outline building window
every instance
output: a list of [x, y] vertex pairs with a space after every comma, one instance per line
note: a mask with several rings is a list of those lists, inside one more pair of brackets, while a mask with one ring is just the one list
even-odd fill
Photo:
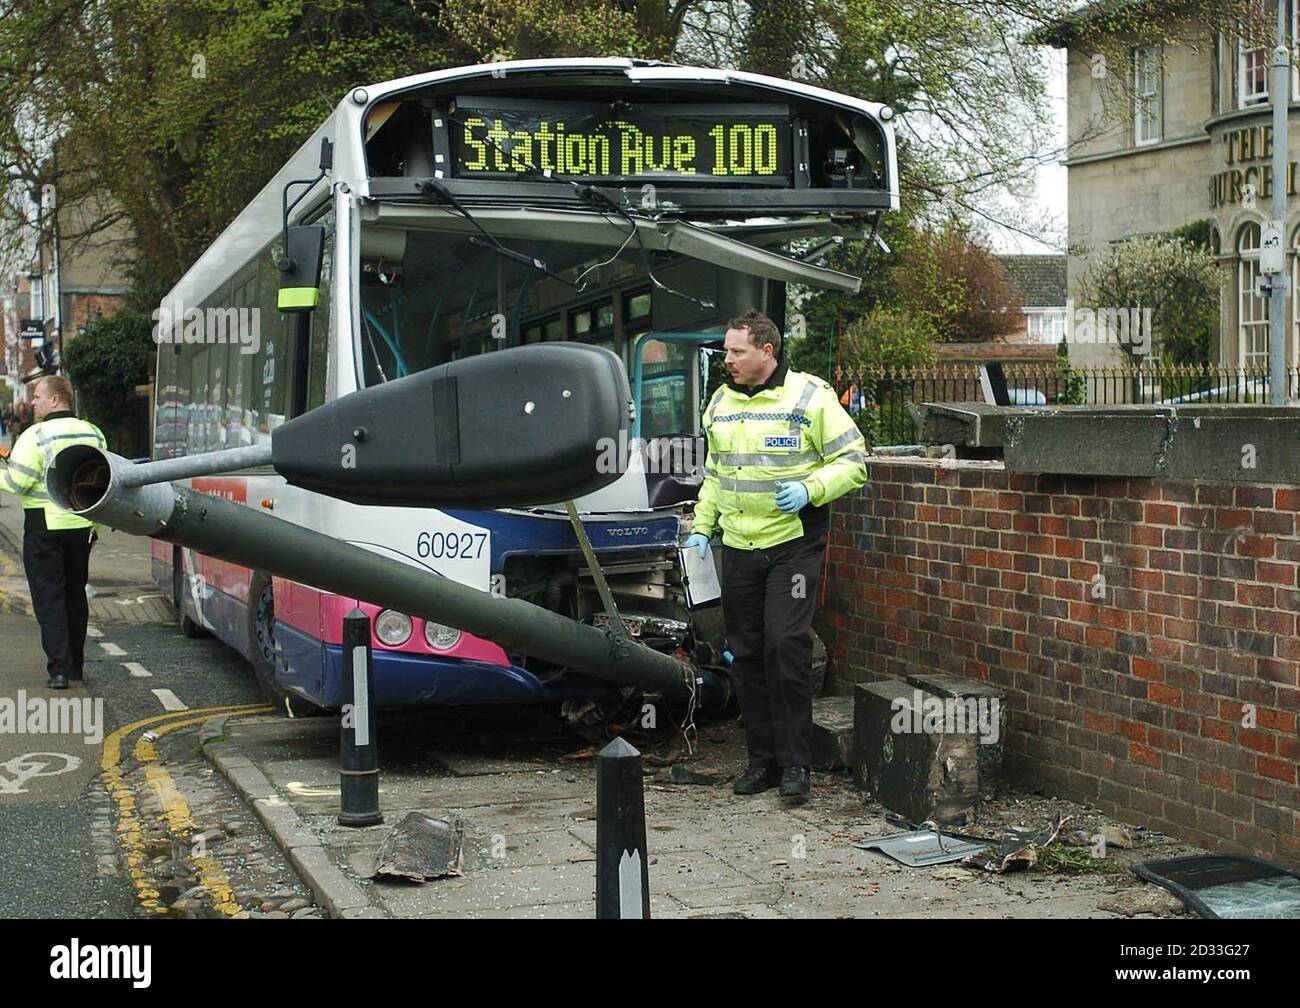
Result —
[[1269, 54], [1266, 48], [1247, 48], [1239, 42], [1238, 71], [1238, 103], [1240, 108], [1268, 102], [1268, 72]]
[[[1277, 3], [1265, 3], [1267, 35], [1270, 45], [1248, 47], [1244, 41], [1238, 39], [1238, 60], [1237, 73], [1238, 107], [1242, 108], [1267, 103], [1269, 99], [1271, 44], [1275, 38]], [[1297, 21], [1300, 16], [1300, 5], [1287, 0], [1287, 7], [1289, 26], [1289, 39], [1297, 39]], [[1300, 99], [1300, 68], [1293, 59], [1291, 69], [1291, 100]]]
[[30, 304], [31, 318], [38, 320], [44, 320], [45, 316], [43, 289], [43, 278], [39, 274], [30, 276]]
[[1161, 129], [1160, 116], [1160, 70], [1159, 49], [1155, 46], [1141, 46], [1133, 48], [1134, 137], [1137, 145], [1159, 142]]
[[[1300, 360], [1300, 297], [1297, 293], [1296, 283], [1300, 280], [1300, 228], [1293, 236], [1292, 246], [1293, 250], [1291, 275], [1292, 335], [1289, 359], [1286, 363], [1288, 367], [1295, 366]], [[1287, 395], [1291, 395], [1293, 390], [1288, 389]]]
[[1239, 260], [1238, 278], [1238, 361], [1243, 366], [1268, 368], [1269, 300], [1255, 295], [1255, 282], [1259, 275], [1260, 226], [1252, 222], [1243, 228], [1238, 243]]
[[1027, 337], [1030, 342], [1038, 343], [1059, 344], [1065, 337], [1066, 323], [1065, 308], [1025, 308], [1027, 323]]

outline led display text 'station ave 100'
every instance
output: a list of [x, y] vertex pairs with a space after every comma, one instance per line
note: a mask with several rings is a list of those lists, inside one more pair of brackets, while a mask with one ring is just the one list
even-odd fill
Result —
[[756, 115], [750, 108], [736, 113], [718, 105], [704, 109], [675, 106], [670, 109], [635, 109], [552, 102], [487, 103], [481, 106], [468, 99], [458, 101], [450, 128], [455, 139], [454, 172], [458, 178], [521, 178], [545, 169], [571, 177], [634, 179], [691, 179], [706, 183], [789, 184], [792, 140], [788, 111], [780, 109]]

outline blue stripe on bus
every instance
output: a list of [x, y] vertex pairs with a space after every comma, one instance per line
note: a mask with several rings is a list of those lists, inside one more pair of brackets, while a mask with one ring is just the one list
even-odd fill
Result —
[[[573, 698], [589, 698], [602, 692], [598, 684], [562, 681], [549, 686], [522, 667], [373, 649], [375, 704], [380, 707], [551, 702]], [[285, 688], [324, 708], [336, 710], [342, 706], [342, 647], [324, 641], [278, 620], [274, 629], [286, 663], [277, 678]], [[248, 658], [247, 605], [223, 591], [213, 588], [203, 604], [204, 614], [218, 638]], [[155, 560], [155, 579], [170, 578], [170, 568]]]
[[[552, 702], [572, 696], [593, 696], [590, 685], [579, 695], [571, 685], [555, 690], [521, 667], [373, 649], [374, 701], [377, 709], [426, 705], [453, 705]], [[278, 677], [286, 688], [327, 709], [338, 710], [342, 707], [343, 646], [328, 644], [277, 621], [276, 633], [290, 668]]]
[[[514, 554], [538, 555], [579, 552], [581, 548], [566, 516], [533, 516], [491, 511], [445, 510], [444, 514], [491, 532], [491, 572], [501, 573], [506, 556]], [[653, 518], [636, 516], [612, 521], [584, 521], [585, 527], [594, 549], [601, 554], [615, 554], [621, 550], [676, 545], [679, 523], [674, 515]], [[626, 530], [638, 530], [625, 535]]]

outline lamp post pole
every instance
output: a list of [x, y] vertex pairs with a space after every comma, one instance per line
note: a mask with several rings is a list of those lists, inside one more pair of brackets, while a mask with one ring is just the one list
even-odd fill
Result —
[[[1288, 109], [1290, 93], [1290, 55], [1287, 43], [1286, 3], [1278, 3], [1277, 45], [1272, 54], [1273, 145], [1272, 150], [1272, 220], [1266, 230], [1269, 234], [1261, 244], [1261, 272], [1268, 272], [1264, 260], [1271, 258], [1274, 271], [1270, 279], [1270, 333], [1269, 346], [1270, 402], [1274, 405], [1282, 405], [1287, 397], [1285, 336], [1286, 330], [1285, 306], [1288, 285], [1285, 273], [1285, 242], [1289, 155], [1288, 132]], [[1275, 255], [1270, 257], [1264, 247], [1270, 240], [1276, 243]]]

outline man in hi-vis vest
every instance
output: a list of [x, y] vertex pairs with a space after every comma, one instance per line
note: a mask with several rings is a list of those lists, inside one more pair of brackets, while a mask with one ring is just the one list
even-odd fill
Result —
[[737, 675], [750, 767], [732, 788], [738, 794], [757, 794], [780, 784], [780, 796], [803, 802], [810, 796], [812, 713], [812, 620], [828, 534], [828, 503], [866, 484], [865, 440], [830, 385], [815, 376], [792, 371], [781, 358], [782, 336], [774, 322], [755, 310], [730, 321], [725, 335], [726, 367], [731, 379], [713, 395], [702, 417], [708, 445], [704, 479], [695, 510], [693, 532], [686, 544], [705, 556], [715, 531], [722, 530], [722, 601], [728, 645]]
[[96, 529], [92, 523], [57, 507], [46, 493], [45, 476], [50, 463], [62, 449], [79, 443], [107, 449], [106, 439], [95, 425], [76, 417], [72, 410], [73, 390], [66, 377], [48, 376], [38, 379], [33, 389], [32, 408], [36, 422], [16, 439], [6, 465], [0, 463], [0, 489], [18, 494], [24, 511], [23, 561], [47, 662], [50, 689], [67, 689], [70, 680], [83, 680], [84, 649], [88, 619], [87, 587], [89, 557]]

